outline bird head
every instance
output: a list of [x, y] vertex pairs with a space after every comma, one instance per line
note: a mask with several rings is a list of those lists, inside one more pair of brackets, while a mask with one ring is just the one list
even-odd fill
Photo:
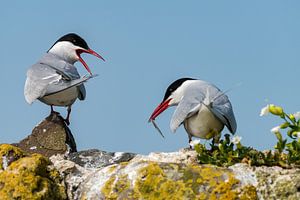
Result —
[[58, 39], [48, 51], [48, 52], [56, 55], [60, 57], [70, 63], [73, 64], [78, 61], [80, 61], [84, 66], [89, 73], [92, 74], [92, 73], [85, 61], [81, 58], [81, 54], [83, 53], [87, 53], [95, 56], [105, 61], [102, 56], [101, 56], [97, 53], [91, 49], [90, 49], [85, 40], [76, 34], [74, 33], [70, 33], [66, 35], [65, 35]]
[[165, 93], [163, 100], [156, 108], [151, 115], [149, 119], [149, 122], [155, 120], [155, 118], [159, 115], [169, 107], [178, 105], [182, 98], [184, 94], [185, 89], [189, 84], [191, 80], [195, 80], [196, 79], [188, 78], [182, 78], [175, 81], [171, 84], [168, 87]]

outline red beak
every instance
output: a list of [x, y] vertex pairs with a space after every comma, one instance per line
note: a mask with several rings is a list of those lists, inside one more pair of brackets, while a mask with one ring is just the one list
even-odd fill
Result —
[[154, 119], [169, 107], [169, 103], [171, 100], [172, 99], [167, 99], [167, 100], [163, 102], [159, 105], [157, 107], [154, 111], [150, 117], [148, 121], [149, 122], [153, 120], [156, 120]]
[[79, 60], [84, 66], [88, 72], [92, 75], [92, 73], [88, 66], [83, 59], [82, 59], [80, 55], [82, 54], [80, 53], [87, 53], [95, 56], [103, 60], [104, 61], [105, 61], [104, 58], [97, 53], [91, 49], [86, 50], [84, 49], [77, 49], [76, 52], [79, 58]]

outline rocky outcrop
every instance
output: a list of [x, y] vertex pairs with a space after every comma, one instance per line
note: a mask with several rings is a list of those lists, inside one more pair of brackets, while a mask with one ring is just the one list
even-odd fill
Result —
[[140, 155], [118, 152], [112, 153], [96, 150], [91, 150], [72, 153], [68, 155], [64, 154], [52, 155], [49, 159], [39, 154], [29, 154], [16, 147], [3, 143], [0, 147], [0, 199], [78, 199], [82, 200], [107, 199], [203, 199], [252, 199], [300, 199], [300, 169], [284, 169], [280, 167], [252, 167], [246, 164], [236, 164], [227, 168], [210, 165], [198, 165], [195, 151], [184, 149], [178, 152], [164, 153], [151, 153], [147, 155]]
[[32, 132], [29, 136], [18, 143], [12, 145], [16, 146], [27, 152], [34, 153], [38, 153], [43, 155], [47, 157], [57, 154], [61, 154], [73, 152], [77, 152], [75, 140], [70, 130], [66, 124], [64, 119], [60, 115], [60, 114], [56, 112], [52, 112], [50, 115], [34, 128]]
[[50, 163], [49, 159], [39, 154], [27, 154], [18, 148], [11, 145], [5, 144], [0, 144], [0, 200], [22, 199], [39, 200], [67, 199], [66, 193], [63, 180], [59, 173]]
[[112, 200], [133, 199], [170, 199], [174, 200], [189, 199], [229, 200], [234, 199], [248, 200], [258, 199], [267, 200], [272, 199], [276, 200], [283, 199], [300, 199], [300, 169], [296, 168], [286, 169], [279, 167], [252, 167], [246, 164], [236, 164], [230, 167], [219, 167], [212, 165], [200, 165], [197, 161], [197, 153], [189, 149], [183, 149], [177, 152], [163, 153], [151, 153], [147, 155], [119, 152], [107, 152], [94, 149], [76, 152], [76, 145], [70, 130], [66, 125], [62, 117], [57, 113], [53, 113], [33, 129], [32, 134], [14, 146], [6, 144], [0, 144], [0, 200], [13, 199], [56, 199], [89, 200], [108, 199]]
[[[300, 169], [285, 169], [278, 167], [252, 167], [246, 164], [237, 164], [227, 168], [219, 167], [211, 165], [199, 165], [196, 161], [196, 153], [191, 150], [182, 150], [178, 152], [166, 153], [152, 153], [148, 155], [137, 155], [122, 153], [109, 153], [93, 150], [91, 155], [89, 151], [85, 151], [74, 153], [67, 157], [61, 155], [53, 156], [50, 158], [54, 165], [64, 176], [69, 198], [82, 200], [89, 199], [227, 199], [275, 199], [300, 199]], [[71, 157], [81, 158], [79, 162]]]

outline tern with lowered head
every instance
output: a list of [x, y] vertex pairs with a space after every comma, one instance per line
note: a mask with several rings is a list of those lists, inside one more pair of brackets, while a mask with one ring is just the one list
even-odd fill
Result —
[[227, 96], [214, 85], [205, 81], [189, 78], [181, 78], [172, 83], [167, 89], [164, 96], [163, 101], [159, 104], [150, 117], [149, 122], [152, 121], [157, 129], [160, 131], [154, 122], [157, 116], [169, 107], [173, 106], [177, 106], [175, 111], [171, 119], [170, 126], [171, 129], [174, 133], [178, 127], [183, 124], [191, 143], [192, 137], [196, 137], [204, 139], [209, 139], [213, 138], [218, 142], [221, 132], [225, 125], [233, 135], [236, 131], [237, 126], [236, 122], [231, 104]]

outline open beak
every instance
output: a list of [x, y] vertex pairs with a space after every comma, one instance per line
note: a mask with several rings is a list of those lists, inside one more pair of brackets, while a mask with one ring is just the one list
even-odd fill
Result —
[[152, 114], [149, 119], [148, 122], [150, 122], [154, 120], [156, 120], [154, 119], [169, 107], [169, 103], [171, 100], [172, 99], [167, 99], [167, 100], [158, 105], [157, 107]]
[[87, 53], [95, 56], [103, 60], [104, 61], [105, 61], [104, 58], [97, 53], [91, 49], [77, 49], [76, 52], [79, 58], [79, 60], [84, 66], [88, 72], [92, 75], [92, 73], [85, 61], [82, 59], [80, 55], [82, 54], [80, 53]]

